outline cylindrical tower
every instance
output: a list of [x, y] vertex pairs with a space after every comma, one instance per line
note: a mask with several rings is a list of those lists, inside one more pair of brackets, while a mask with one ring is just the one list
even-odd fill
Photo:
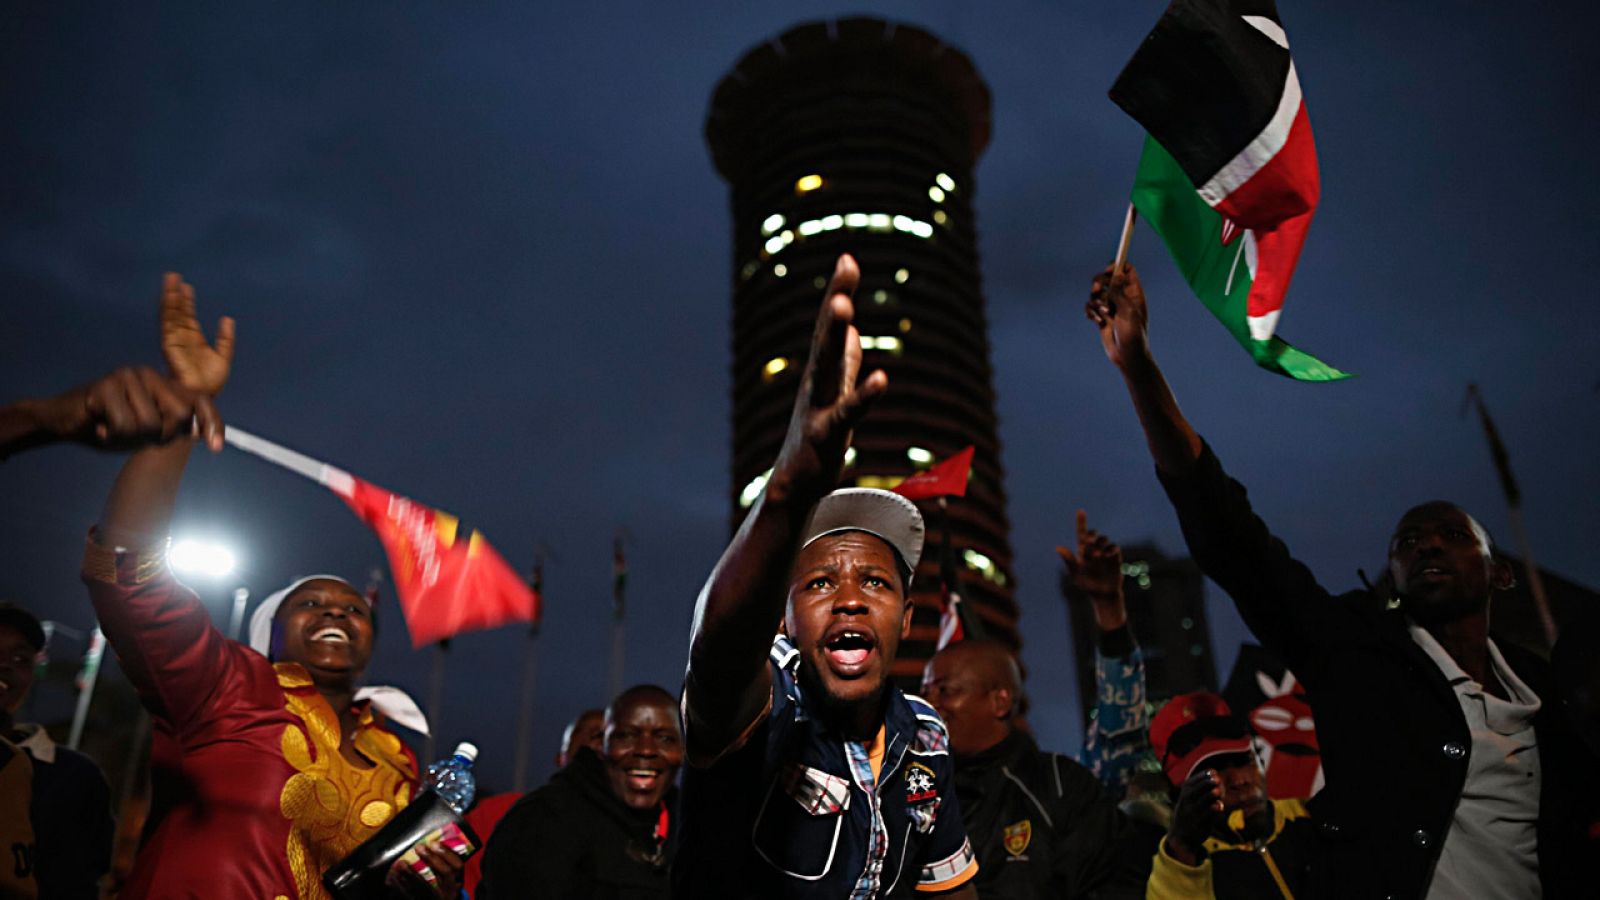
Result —
[[[865, 17], [801, 25], [748, 52], [715, 89], [705, 129], [715, 165], [730, 185], [733, 220], [733, 517], [736, 525], [759, 493], [782, 442], [825, 282], [839, 253], [851, 252], [862, 265], [856, 317], [866, 357], [863, 369], [885, 368], [891, 387], [857, 429], [845, 482], [885, 488], [972, 443], [977, 448], [968, 494], [949, 503], [948, 521], [962, 593], [990, 635], [1018, 646], [1017, 613], [973, 209], [973, 168], [990, 135], [989, 91], [966, 55], [919, 28]], [[945, 519], [933, 502], [923, 502], [929, 544], [913, 585], [917, 608], [912, 637], [902, 648], [895, 675], [914, 678], [933, 649], [939, 612], [939, 547]]]

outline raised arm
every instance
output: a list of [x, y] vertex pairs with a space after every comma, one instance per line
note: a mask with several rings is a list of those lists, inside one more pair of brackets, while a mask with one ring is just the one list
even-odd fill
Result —
[[790, 575], [802, 526], [812, 506], [836, 486], [853, 428], [874, 398], [885, 390], [888, 377], [879, 370], [859, 379], [862, 347], [853, 320], [852, 296], [859, 280], [859, 268], [850, 256], [841, 256], [825, 293], [786, 437], [765, 489], [713, 571], [698, 600], [694, 617], [684, 703], [691, 761], [706, 763], [730, 747], [761, 713], [770, 699], [771, 680], [765, 659], [784, 612]]
[[130, 367], [116, 370], [92, 382], [54, 396], [24, 400], [0, 408], [0, 460], [22, 451], [59, 442], [73, 442], [103, 449], [116, 450], [167, 442], [191, 434], [192, 428], [216, 450], [221, 449], [221, 423], [209, 397], [190, 390], [148, 368]]
[[1257, 639], [1276, 652], [1309, 686], [1326, 655], [1329, 618], [1347, 615], [1351, 610], [1333, 603], [1309, 570], [1294, 558], [1253, 511], [1243, 486], [1226, 475], [1220, 464], [1182, 414], [1150, 351], [1147, 332], [1147, 305], [1136, 272], [1129, 266], [1113, 278], [1109, 269], [1095, 278], [1085, 313], [1098, 328], [1105, 354], [1121, 373], [1142, 426], [1160, 478], [1179, 517], [1189, 551], [1204, 572], [1227, 592]]
[[[164, 275], [160, 312], [162, 350], [172, 374], [174, 389], [194, 398], [197, 404], [209, 412], [204, 437], [215, 451], [221, 448], [222, 424], [211, 401], [224, 387], [230, 371], [234, 340], [234, 320], [225, 316], [220, 322], [215, 346], [208, 344], [196, 320], [193, 288], [174, 272]], [[103, 509], [98, 528], [99, 541], [108, 546], [141, 547], [166, 539], [181, 477], [192, 445], [183, 439], [162, 447], [147, 447], [134, 453], [122, 470]], [[170, 405], [162, 407], [164, 415], [170, 411]]]
[[1097, 325], [1105, 354], [1121, 373], [1142, 425], [1152, 457], [1161, 473], [1183, 475], [1200, 455], [1202, 444], [1197, 434], [1184, 417], [1150, 349], [1147, 328], [1148, 317], [1146, 301], [1136, 270], [1129, 263], [1114, 277], [1109, 267], [1094, 279], [1085, 315]]
[[[163, 446], [149, 446], [132, 454], [115, 481], [85, 556], [84, 576], [103, 627], [123, 666], [154, 712], [182, 727], [218, 683], [226, 644], [191, 591], [171, 579], [165, 560], [166, 541], [179, 487], [193, 441], [179, 438]], [[207, 407], [226, 381], [231, 361], [231, 321], [225, 319], [215, 349], [204, 342], [181, 344], [168, 340], [169, 334], [200, 331], [193, 321], [193, 291], [177, 275], [168, 275], [163, 287], [162, 310], [163, 350], [179, 387], [202, 398]], [[221, 440], [221, 426], [213, 408], [207, 438], [215, 444]]]
[[1077, 511], [1077, 548], [1056, 547], [1066, 569], [1063, 587], [1069, 603], [1088, 601], [1091, 605], [1096, 628], [1096, 705], [1078, 761], [1103, 783], [1120, 789], [1126, 788], [1137, 762], [1149, 750], [1145, 668], [1128, 620], [1124, 596], [1121, 547], [1103, 535], [1088, 528], [1085, 510]]

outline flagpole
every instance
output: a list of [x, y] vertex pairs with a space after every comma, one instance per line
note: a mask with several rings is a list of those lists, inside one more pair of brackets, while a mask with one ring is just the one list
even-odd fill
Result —
[[1131, 201], [1128, 206], [1112, 269], [1112, 277], [1120, 274], [1126, 259], [1137, 215], [1135, 205]]
[[623, 688], [625, 661], [625, 592], [627, 571], [624, 553], [624, 531], [620, 528], [614, 540], [613, 620], [610, 674], [610, 691], [608, 700], [619, 695]]
[[538, 625], [531, 628], [525, 656], [519, 717], [513, 790], [518, 793], [526, 792], [528, 768], [531, 746], [533, 701], [536, 683]]
[[[524, 664], [517, 733], [513, 786], [513, 790], [519, 794], [527, 790], [527, 775], [531, 751], [533, 706], [536, 684], [537, 654], [540, 623], [537, 617], [530, 626]], [[542, 549], [536, 553], [531, 582], [531, 586], [542, 602], [544, 553]]]
[[624, 650], [625, 642], [624, 625], [622, 617], [618, 617], [613, 621], [611, 659], [609, 686], [610, 690], [609, 697], [614, 698], [620, 694], [623, 688], [624, 668]]
[[83, 665], [83, 683], [80, 688], [67, 744], [69, 749], [75, 750], [79, 747], [96, 684], [105, 643], [103, 634], [98, 625], [91, 631]]
[[354, 478], [347, 472], [324, 462], [319, 461], [245, 431], [229, 424], [224, 431], [224, 440], [230, 445], [324, 485], [336, 493], [348, 498], [354, 494]]
[[1496, 468], [1507, 503], [1509, 519], [1514, 537], [1523, 561], [1530, 591], [1540, 623], [1548, 644], [1553, 648], [1558, 636], [1558, 629], [1553, 617], [1540, 572], [1533, 556], [1532, 545], [1521, 514], [1521, 495], [1510, 467], [1508, 453], [1488, 412], [1480, 390], [1476, 384], [1468, 384], [1467, 401], [1475, 404], [1488, 442], [1492, 460]]
[[429, 702], [427, 713], [429, 727], [425, 742], [424, 756], [428, 765], [436, 759], [436, 740], [441, 731], [443, 694], [446, 655], [449, 643], [447, 638], [436, 643], [429, 690]]

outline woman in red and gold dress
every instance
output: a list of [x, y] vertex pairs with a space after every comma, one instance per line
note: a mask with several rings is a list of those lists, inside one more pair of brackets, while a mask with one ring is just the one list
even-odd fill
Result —
[[[304, 578], [279, 595], [270, 619], [270, 657], [222, 636], [193, 592], [173, 578], [165, 559], [168, 527], [192, 440], [135, 451], [121, 472], [87, 545], [83, 571], [101, 626], [154, 721], [152, 764], [156, 795], [147, 836], [121, 897], [214, 897], [301, 900], [326, 897], [320, 875], [372, 834], [410, 800], [419, 780], [416, 760], [369, 702], [356, 696], [373, 648], [373, 617], [366, 599], [345, 581], [328, 577]], [[232, 321], [223, 319], [214, 347], [206, 342], [195, 319], [192, 288], [168, 274], [162, 297], [162, 348], [174, 377], [187, 387], [214, 396], [228, 379], [233, 345]], [[446, 850], [423, 848], [448, 897], [459, 882], [460, 860]], [[217, 435], [205, 435], [215, 449], [221, 445]]]

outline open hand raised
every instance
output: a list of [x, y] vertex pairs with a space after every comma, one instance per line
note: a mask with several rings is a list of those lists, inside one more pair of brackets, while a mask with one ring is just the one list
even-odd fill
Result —
[[806, 368], [802, 377], [785, 441], [767, 487], [768, 500], [781, 501], [797, 495], [807, 506], [836, 486], [852, 431], [872, 401], [887, 388], [887, 376], [879, 369], [860, 379], [862, 355], [859, 333], [852, 323], [854, 314], [852, 296], [859, 282], [859, 267], [850, 255], [841, 255], [826, 291], [817, 320]]
[[162, 352], [173, 376], [181, 385], [210, 396], [216, 396], [225, 384], [230, 372], [234, 348], [235, 326], [232, 317], [223, 316], [219, 321], [214, 345], [207, 342], [196, 317], [193, 287], [184, 281], [179, 274], [169, 272], [164, 276], [160, 307], [161, 341]]

